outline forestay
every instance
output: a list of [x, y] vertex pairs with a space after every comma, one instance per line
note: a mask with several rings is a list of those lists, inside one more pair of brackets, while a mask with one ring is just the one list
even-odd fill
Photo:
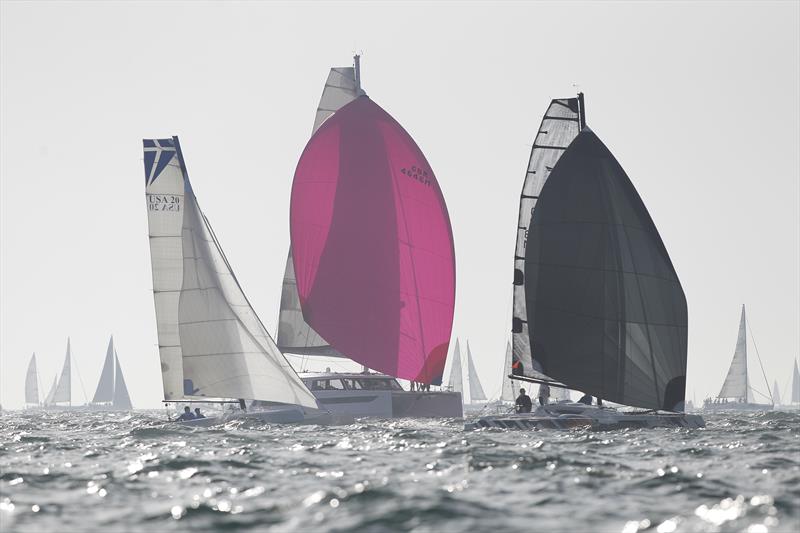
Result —
[[683, 410], [687, 354], [687, 308], [684, 293], [665, 247], [651, 218], [633, 185], [615, 158], [588, 127], [583, 129], [564, 152], [541, 190], [529, 229], [525, 261], [527, 316], [534, 360], [540, 362], [544, 373], [574, 389], [624, 405], [654, 409]]
[[748, 392], [747, 344], [745, 308], [743, 304], [742, 308], [740, 322], [734, 354], [729, 370], [718, 397], [723, 398], [748, 398]]
[[363, 95], [328, 118], [309, 141], [298, 163], [293, 184], [290, 221], [295, 272], [304, 319], [325, 339], [341, 353], [366, 366], [403, 379], [440, 385], [451, 333], [455, 294], [455, 260], [451, 227], [442, 192], [424, 155], [404, 129], [389, 114]]
[[25, 384], [25, 402], [28, 404], [39, 404], [38, 376], [35, 352], [31, 358], [27, 370]]
[[[340, 353], [330, 345], [304, 321], [297, 291], [297, 285], [295, 277], [291, 246], [290, 245], [283, 281], [277, 341], [278, 348], [283, 352], [304, 355], [312, 355], [342, 357]], [[357, 97], [359, 92], [353, 67], [340, 67], [331, 69], [324, 87], [315, 116], [312, 135], [327, 118]]]
[[146, 188], [156, 311], [166, 400], [174, 400], [184, 396], [262, 400], [317, 408], [317, 402], [279, 351], [248, 302], [207, 220], [199, 208], [187, 174], [177, 138], [144, 140]]
[[531, 341], [528, 326], [525, 293], [525, 258], [528, 229], [542, 189], [556, 164], [566, 148], [578, 134], [581, 126], [580, 117], [581, 112], [579, 98], [552, 100], [542, 120], [533, 143], [520, 200], [516, 245], [514, 263], [512, 336], [513, 360], [504, 368], [510, 374], [513, 361], [521, 362], [523, 374], [530, 377], [547, 380], [552, 379], [542, 374], [540, 364], [532, 360], [530, 347]]

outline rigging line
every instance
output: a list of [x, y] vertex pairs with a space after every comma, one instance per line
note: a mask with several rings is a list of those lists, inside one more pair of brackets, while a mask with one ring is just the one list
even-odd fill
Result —
[[753, 333], [750, 325], [749, 320], [745, 319], [754, 347], [756, 351], [757, 356], [759, 363], [765, 382], [771, 403], [774, 405], [774, 400], [763, 366], [757, 347]]
[[748, 387], [751, 391], [756, 393], [760, 395], [766, 399], [770, 399], [774, 405], [774, 401], [772, 399], [771, 394], [770, 392], [770, 396], [767, 396], [767, 395], [752, 387]]

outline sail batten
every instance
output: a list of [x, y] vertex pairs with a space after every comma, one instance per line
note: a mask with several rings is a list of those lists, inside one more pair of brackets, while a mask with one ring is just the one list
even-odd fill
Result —
[[[163, 238], [150, 240], [155, 302], [165, 399], [174, 401], [184, 397], [233, 398], [268, 401], [317, 408], [317, 402], [280, 352], [248, 301], [207, 219], [200, 208], [190, 182], [177, 137], [170, 139], [144, 139], [146, 188], [150, 233]], [[119, 366], [117, 375], [122, 390], [126, 390]]]

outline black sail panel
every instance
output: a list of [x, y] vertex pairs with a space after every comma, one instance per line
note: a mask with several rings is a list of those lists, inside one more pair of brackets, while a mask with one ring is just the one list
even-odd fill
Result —
[[533, 358], [542, 365], [542, 372], [572, 388], [624, 405], [655, 409], [683, 410], [687, 353], [687, 305], [680, 282], [652, 219], [630, 180], [612, 154], [591, 130], [586, 128], [574, 140], [556, 164], [542, 190], [530, 225], [525, 258], [526, 280], [525, 287], [526, 303]]

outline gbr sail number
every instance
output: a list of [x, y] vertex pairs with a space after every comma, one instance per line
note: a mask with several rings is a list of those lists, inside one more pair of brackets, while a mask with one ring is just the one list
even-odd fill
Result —
[[163, 212], [161, 211], [181, 212], [182, 197], [178, 195], [152, 194], [148, 194], [148, 207], [149, 211], [156, 211]]

